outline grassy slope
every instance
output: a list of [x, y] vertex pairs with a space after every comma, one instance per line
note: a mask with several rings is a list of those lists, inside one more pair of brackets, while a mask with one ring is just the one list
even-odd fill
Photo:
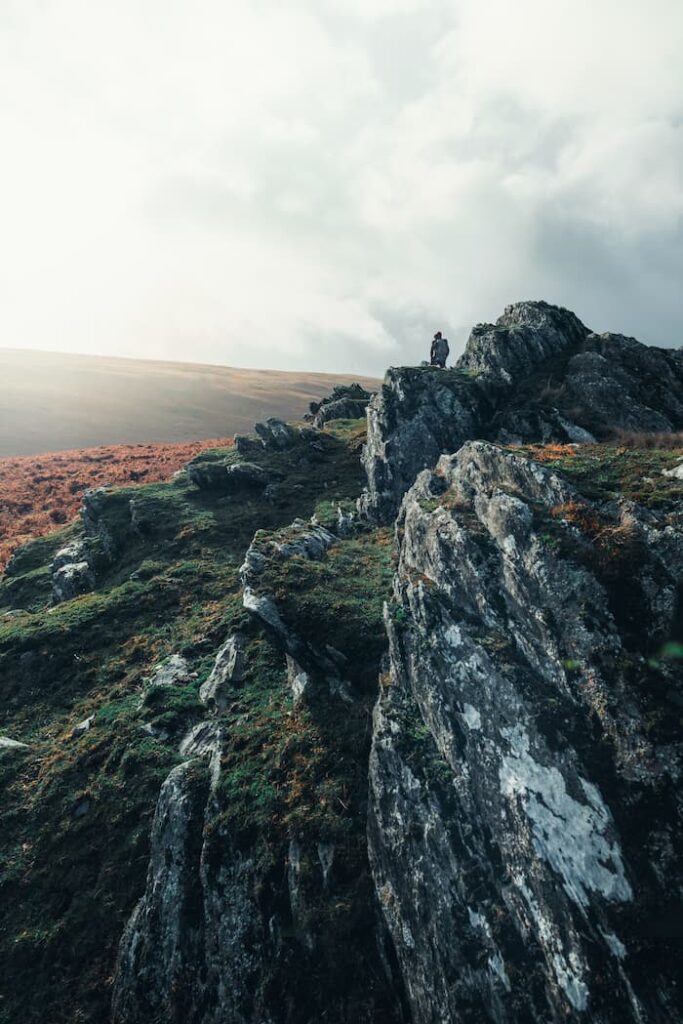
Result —
[[[231, 499], [193, 489], [186, 480], [109, 491], [104, 516], [119, 554], [94, 593], [48, 609], [49, 561], [53, 551], [78, 525], [28, 545], [14, 562], [13, 576], [0, 583], [0, 606], [27, 609], [0, 619], [0, 733], [28, 743], [30, 749], [0, 754], [0, 901], [4, 926], [0, 940], [0, 1022], [99, 1021], [106, 1018], [113, 961], [122, 926], [144, 886], [150, 825], [160, 784], [177, 757], [175, 741], [200, 714], [197, 691], [226, 635], [238, 628], [247, 636], [249, 673], [227, 714], [233, 739], [226, 755], [218, 829], [227, 821], [260, 849], [265, 869], [294, 828], [301, 835], [310, 827], [347, 845], [351, 883], [335, 909], [353, 932], [368, 909], [362, 838], [365, 786], [362, 752], [367, 749], [369, 700], [341, 728], [313, 711], [292, 716], [282, 656], [242, 610], [238, 568], [256, 527], [272, 530], [358, 494], [362, 483], [359, 460], [364, 424], [340, 422], [329, 427], [320, 461], [299, 463], [300, 452], [261, 456], [260, 462], [282, 476], [276, 501]], [[381, 603], [392, 573], [388, 546], [368, 535], [332, 550], [324, 581], [317, 566], [297, 566], [297, 598], [312, 623], [317, 606], [320, 629], [330, 630], [330, 642], [344, 642], [355, 621], [359, 635], [373, 635], [376, 653], [382, 648]], [[144, 682], [156, 662], [176, 651], [185, 654], [198, 677], [184, 686], [145, 694]], [[141, 729], [146, 722], [169, 730], [172, 741], [160, 744]], [[94, 712], [94, 727], [85, 735], [71, 740], [71, 727]], [[131, 530], [129, 504], [134, 497], [141, 533]], [[373, 597], [368, 607], [363, 600], [363, 586]], [[236, 452], [224, 449], [219, 457], [238, 458]], [[334, 603], [322, 586], [335, 587]], [[336, 639], [340, 621], [345, 635]]]
[[4, 569], [13, 551], [30, 540], [54, 531], [58, 525], [71, 521], [78, 511], [84, 493], [87, 489], [104, 486], [125, 486], [135, 482], [150, 483], [168, 479], [201, 450], [231, 443], [223, 439], [176, 444], [113, 445], [37, 455], [0, 458], [0, 573]]

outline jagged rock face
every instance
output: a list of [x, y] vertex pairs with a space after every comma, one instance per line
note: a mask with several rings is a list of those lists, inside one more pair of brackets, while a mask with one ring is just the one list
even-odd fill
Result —
[[54, 571], [52, 578], [53, 599], [54, 603], [60, 603], [92, 591], [95, 585], [95, 578], [89, 563], [85, 560], [63, 564]]
[[224, 710], [234, 687], [239, 685], [243, 678], [245, 665], [244, 646], [243, 640], [239, 634], [231, 635], [218, 652], [211, 672], [200, 688], [199, 693], [200, 700], [211, 709], [217, 711]]
[[151, 676], [148, 681], [148, 686], [152, 687], [161, 686], [176, 686], [184, 684], [194, 677], [186, 658], [179, 654], [173, 654], [168, 658], [154, 666]]
[[[224, 823], [226, 792], [221, 789], [229, 747], [229, 732], [209, 702], [210, 717], [189, 728], [179, 746], [179, 754], [188, 760], [172, 769], [161, 789], [152, 830], [150, 855], [145, 892], [132, 913], [121, 939], [113, 988], [113, 1024], [142, 1024], [151, 1021], [202, 1024], [309, 1024], [320, 1019], [378, 1024], [402, 1024], [401, 996], [392, 992], [391, 971], [383, 945], [389, 940], [377, 910], [367, 937], [325, 926], [320, 906], [334, 907], [349, 890], [343, 864], [339, 882], [334, 876], [336, 845], [304, 829], [287, 842], [273, 830], [266, 845], [256, 843], [248, 822], [238, 835]], [[371, 953], [362, 980], [348, 975], [345, 993], [339, 992], [339, 977], [333, 981], [334, 996], [325, 989], [330, 975], [355, 957], [353, 949], [340, 949], [341, 941], [361, 941]], [[244, 638], [232, 636], [218, 652], [213, 670], [222, 678], [227, 665], [241, 676], [245, 669]]]
[[568, 363], [566, 377], [566, 393], [560, 397], [563, 407], [576, 407], [575, 415], [593, 417], [593, 429], [597, 436], [604, 436], [608, 428], [641, 431], [669, 431], [683, 429], [683, 352], [679, 350], [664, 350], [643, 345], [634, 339], [609, 333], [600, 335], [591, 334], [585, 341], [585, 351], [574, 356]]
[[190, 730], [179, 747], [182, 755], [191, 759], [173, 769], [162, 787], [154, 820], [146, 891], [130, 918], [121, 941], [115, 977], [113, 1000], [113, 1024], [159, 1020], [189, 1024], [249, 1024], [257, 1019], [267, 1024], [273, 1020], [258, 983], [274, 953], [254, 893], [256, 874], [251, 858], [235, 848], [227, 835], [206, 829], [216, 812], [215, 788], [220, 778], [221, 729], [214, 721], [201, 723]]
[[388, 522], [396, 515], [402, 497], [422, 469], [434, 466], [439, 455], [453, 452], [466, 440], [481, 438], [508, 443], [580, 443], [613, 436], [615, 431], [669, 431], [683, 428], [683, 352], [649, 347], [618, 335], [594, 335], [570, 311], [541, 302], [524, 302], [509, 306], [495, 324], [480, 324], [473, 329], [464, 352], [453, 370], [402, 368], [389, 370], [382, 388], [368, 406], [368, 435], [363, 460], [369, 484], [360, 504], [362, 512], [375, 520]]
[[[369, 483], [360, 510], [378, 521], [390, 521], [397, 512], [401, 499], [422, 469], [434, 466], [441, 454], [453, 452], [466, 440], [498, 433], [497, 419], [506, 421], [500, 410], [514, 397], [515, 381], [526, 380], [548, 362], [557, 361], [576, 349], [590, 333], [573, 313], [547, 304], [527, 302], [508, 307], [495, 325], [481, 323], [472, 330], [465, 352], [453, 370], [444, 371], [430, 367], [390, 369], [383, 386], [368, 408], [368, 436], [363, 461]], [[552, 421], [515, 423], [523, 435], [519, 440], [570, 440], [565, 429], [556, 437]]]
[[538, 366], [549, 359], [560, 356], [568, 350], [581, 344], [590, 332], [572, 312], [542, 302], [522, 302], [507, 307], [495, 324], [478, 324], [472, 330], [465, 352], [458, 361], [458, 367], [483, 376], [486, 380], [496, 384], [508, 385], [537, 370]]
[[195, 974], [199, 966], [203, 932], [200, 910], [202, 896], [195, 864], [201, 846], [204, 804], [206, 800], [206, 778], [194, 762], [178, 765], [167, 778], [161, 790], [151, 836], [151, 851], [146, 892], [130, 919], [121, 942], [113, 999], [113, 1022], [162, 1019], [172, 1022], [196, 1020], [196, 1007], [189, 994], [199, 995]]
[[[665, 941], [675, 914], [670, 905], [682, 876], [675, 831], [680, 815], [680, 747], [674, 746], [681, 675], [653, 663], [651, 655], [671, 634], [683, 564], [683, 518], [627, 503], [590, 504], [565, 481], [537, 464], [489, 444], [476, 441], [440, 461], [435, 473], [424, 472], [407, 495], [398, 522], [400, 557], [395, 584], [396, 607], [387, 617], [391, 657], [376, 709], [371, 764], [370, 854], [379, 898], [392, 934], [416, 1024], [449, 1021], [543, 1022], [656, 1022], [678, 1020], [674, 943]], [[596, 556], [592, 541], [573, 522], [598, 522], [602, 540], [612, 535], [617, 553], [628, 544], [622, 574]]]
[[96, 488], [85, 492], [81, 509], [81, 517], [87, 537], [97, 539], [101, 545], [104, 556], [113, 561], [116, 557], [116, 545], [111, 532], [103, 516], [108, 492], [106, 488]]
[[[321, 898], [335, 898], [326, 892], [335, 850], [324, 842], [305, 847], [295, 839], [266, 882], [253, 850], [240, 850], [226, 833], [206, 828], [216, 810], [214, 796], [206, 796], [205, 779], [194, 761], [175, 768], [162, 787], [153, 830], [151, 858], [145, 894], [133, 913], [122, 938], [114, 985], [112, 1024], [140, 1024], [155, 1021], [201, 1024], [310, 1024], [326, 1015], [335, 1020], [400, 1024], [404, 1019], [399, 1005], [393, 1015], [386, 1007], [390, 999], [388, 978], [375, 977], [375, 991], [355, 991], [351, 983], [347, 997], [326, 1006], [324, 971], [332, 958], [341, 956], [334, 945], [339, 936], [322, 934], [315, 920], [315, 907]], [[278, 884], [278, 896], [271, 891], [275, 880]]]
[[455, 451], [465, 440], [479, 435], [491, 405], [484, 393], [462, 374], [431, 367], [392, 369], [388, 371], [382, 388], [369, 404], [367, 409], [368, 433], [362, 459], [368, 482], [368, 487], [360, 502], [360, 512], [380, 521], [390, 521], [396, 513], [403, 494], [412, 484], [420, 470], [434, 465], [443, 451]]
[[281, 420], [274, 418], [270, 418], [263, 422], [256, 423], [254, 428], [264, 447], [273, 450], [284, 450], [293, 446], [298, 440], [297, 431]]
[[92, 556], [86, 539], [77, 539], [57, 551], [54, 555], [51, 568], [52, 578], [52, 589], [53, 603], [57, 604], [92, 591], [95, 587], [96, 581], [95, 573], [92, 564]]
[[234, 447], [238, 454], [248, 460], [262, 452], [264, 447], [263, 442], [260, 438], [256, 438], [252, 436], [240, 434], [234, 435]]

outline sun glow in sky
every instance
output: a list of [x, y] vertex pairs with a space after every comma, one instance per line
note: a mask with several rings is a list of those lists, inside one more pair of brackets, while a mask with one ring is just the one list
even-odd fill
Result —
[[683, 196], [683, 6], [679, 0], [334, 0], [117, 0], [5, 0], [0, 6], [0, 325], [0, 345], [270, 367], [382, 373], [387, 364], [421, 359], [435, 328], [446, 331], [457, 353], [474, 321], [494, 319], [509, 301], [538, 297], [569, 306], [594, 330], [618, 330], [662, 346], [682, 344]]

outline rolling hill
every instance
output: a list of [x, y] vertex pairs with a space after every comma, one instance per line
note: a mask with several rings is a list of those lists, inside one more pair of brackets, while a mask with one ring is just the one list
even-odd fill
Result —
[[224, 366], [102, 357], [0, 348], [0, 456], [27, 455], [103, 445], [154, 442], [187, 442], [224, 437], [251, 430], [254, 422], [271, 415], [291, 420], [301, 418], [309, 402], [330, 392], [334, 385], [355, 380], [375, 387], [378, 382], [350, 375], [239, 369]]

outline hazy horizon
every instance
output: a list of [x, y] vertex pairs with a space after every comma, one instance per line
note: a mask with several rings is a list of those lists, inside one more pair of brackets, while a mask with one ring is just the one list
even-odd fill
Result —
[[382, 374], [387, 365], [418, 361], [435, 329], [444, 330], [459, 353], [473, 323], [494, 320], [510, 302], [537, 297], [570, 308], [593, 330], [623, 332], [650, 344], [676, 346], [683, 340], [683, 311], [679, 299], [683, 236], [683, 5], [672, 0], [545, 3], [533, 0], [307, 0], [190, 4], [183, 0], [126, 0], [109, 7], [72, 0], [7, 0], [0, 12], [0, 120], [5, 148], [0, 173], [0, 339], [11, 348], [264, 368]]
[[217, 364], [61, 353], [0, 348], [0, 457], [40, 454], [102, 445], [198, 441], [251, 432], [255, 421], [273, 416], [299, 421], [307, 411], [309, 402], [327, 395], [335, 384], [356, 380], [368, 386], [378, 382], [358, 374], [335, 374], [232, 367]]
[[[3, 353], [41, 356], [53, 356], [89, 360], [115, 360], [124, 362], [175, 365], [201, 368], [201, 367], [269, 374], [300, 377], [303, 372], [308, 376], [329, 379], [333, 377], [356, 377], [360, 380], [375, 379], [379, 381], [382, 377], [363, 373], [354, 374], [353, 369], [317, 370], [296, 370], [285, 367], [243, 365], [236, 363], [227, 363], [219, 361], [205, 362], [179, 356], [175, 358], [152, 357], [141, 355], [123, 355], [95, 351], [82, 353], [75, 351], [28, 347], [15, 347], [8, 345], [0, 345], [0, 357]], [[423, 351], [419, 360], [425, 358]]]

